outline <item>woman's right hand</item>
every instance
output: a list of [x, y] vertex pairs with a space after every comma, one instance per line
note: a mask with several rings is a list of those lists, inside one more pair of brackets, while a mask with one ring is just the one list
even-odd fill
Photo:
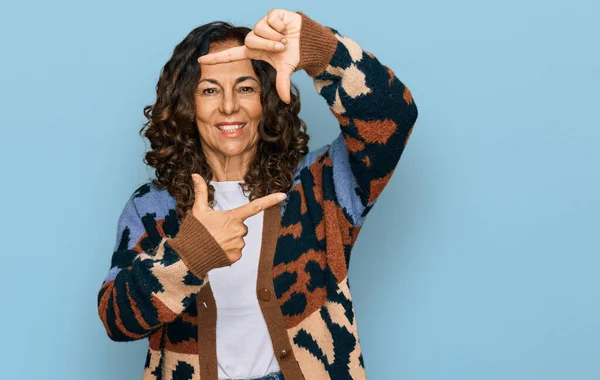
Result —
[[192, 209], [193, 216], [204, 226], [226, 253], [232, 264], [239, 260], [242, 255], [242, 250], [245, 245], [244, 238], [248, 232], [248, 228], [243, 222], [248, 218], [257, 214], [266, 209], [283, 201], [287, 196], [283, 193], [273, 193], [261, 198], [256, 199], [249, 203], [231, 210], [213, 210], [208, 204], [208, 189], [205, 181], [199, 174], [192, 174], [192, 177], [194, 185], [195, 199]]

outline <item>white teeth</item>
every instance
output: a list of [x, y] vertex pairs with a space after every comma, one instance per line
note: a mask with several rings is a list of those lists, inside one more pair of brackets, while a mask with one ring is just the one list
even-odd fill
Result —
[[228, 132], [233, 132], [245, 126], [245, 124], [240, 124], [238, 125], [219, 126], [218, 125], [218, 129]]

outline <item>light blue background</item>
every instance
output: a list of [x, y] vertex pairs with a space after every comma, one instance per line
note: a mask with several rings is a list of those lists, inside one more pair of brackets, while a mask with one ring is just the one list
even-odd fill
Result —
[[[143, 121], [142, 107], [153, 102], [157, 75], [176, 45], [193, 27], [219, 18], [250, 27], [272, 7], [303, 11], [322, 24], [332, 26], [378, 56], [411, 90], [421, 113], [411, 140], [388, 187], [368, 218], [354, 249], [350, 277], [367, 372], [370, 379], [454, 380], [559, 379], [600, 379], [600, 245], [599, 110], [600, 68], [599, 35], [600, 3], [596, 1], [495, 1], [456, 0], [334, 2], [213, 1], [63, 1], [2, 1], [0, 9], [0, 143], [3, 246], [2, 250], [1, 377], [5, 379], [140, 379], [144, 362], [146, 342], [116, 343], [109, 340], [97, 315], [96, 294], [109, 266], [118, 217], [130, 193], [153, 173], [141, 161], [145, 146], [137, 133]], [[338, 133], [337, 124], [304, 72], [292, 77], [300, 87], [313, 150], [332, 140]]]

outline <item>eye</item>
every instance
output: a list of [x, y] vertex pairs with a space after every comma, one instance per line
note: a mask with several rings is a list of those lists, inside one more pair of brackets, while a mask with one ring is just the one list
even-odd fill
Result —
[[245, 86], [239, 89], [240, 92], [245, 93], [250, 93], [255, 91], [253, 87]]
[[216, 95], [220, 92], [219, 91], [217, 88], [211, 87], [209, 87], [202, 90], [199, 92], [203, 95], [209, 96]]

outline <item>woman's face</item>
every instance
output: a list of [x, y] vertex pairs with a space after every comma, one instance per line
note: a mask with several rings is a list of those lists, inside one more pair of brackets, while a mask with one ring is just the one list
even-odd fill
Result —
[[[249, 156], [253, 154], [259, 140], [258, 125], [262, 118], [262, 109], [260, 92], [261, 88], [259, 79], [252, 67], [251, 60], [247, 60], [211, 65], [200, 64], [201, 75], [195, 94], [195, 117], [205, 153], [224, 157]], [[221, 51], [234, 46], [240, 46], [236, 41], [211, 45], [209, 53]]]

